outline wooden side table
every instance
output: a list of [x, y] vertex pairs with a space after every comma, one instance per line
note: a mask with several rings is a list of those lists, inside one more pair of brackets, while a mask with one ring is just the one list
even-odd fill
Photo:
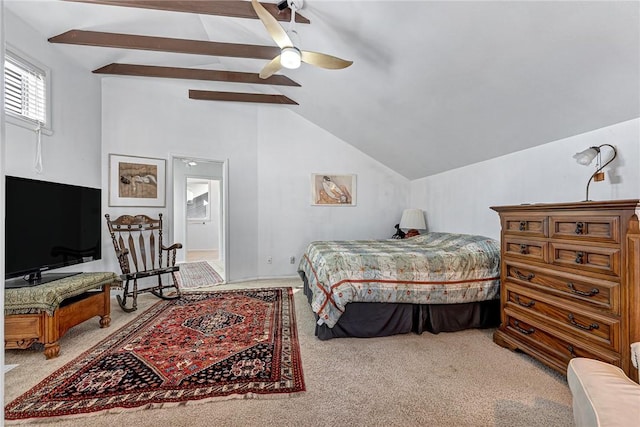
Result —
[[25, 349], [37, 342], [44, 344], [44, 354], [47, 359], [58, 357], [60, 350], [59, 340], [70, 328], [96, 316], [100, 316], [99, 327], [104, 328], [110, 326], [110, 285], [120, 285], [120, 280], [116, 273], [85, 273], [37, 286], [5, 290], [5, 349]]

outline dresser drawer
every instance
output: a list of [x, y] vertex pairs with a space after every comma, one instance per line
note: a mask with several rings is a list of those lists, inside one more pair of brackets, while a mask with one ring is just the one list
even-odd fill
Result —
[[516, 258], [526, 259], [543, 263], [547, 262], [548, 258], [548, 245], [546, 242], [540, 241], [521, 239], [516, 237], [510, 237], [504, 236], [504, 244], [503, 251], [505, 256], [512, 256]]
[[575, 302], [603, 310], [609, 311], [614, 314], [620, 314], [620, 286], [618, 282], [612, 281], [592, 279], [577, 275], [550, 269], [546, 269], [506, 260], [505, 265], [505, 282], [512, 282], [527, 287], [533, 287], [544, 293], [548, 292]]
[[603, 247], [573, 245], [555, 242], [549, 242], [550, 248], [549, 252], [550, 257], [549, 262], [555, 265], [607, 274], [616, 276], [620, 276], [620, 249]]
[[534, 319], [530, 319], [521, 316], [508, 310], [505, 310], [506, 316], [505, 326], [506, 332], [520, 341], [532, 347], [539, 349], [539, 351], [559, 361], [566, 366], [571, 359], [575, 357], [584, 357], [599, 360], [621, 367], [621, 361], [619, 356], [585, 344], [579, 340], [566, 336], [558, 334], [552, 330], [544, 327], [544, 325], [538, 324]]
[[556, 327], [565, 331], [570, 334], [576, 335], [586, 340], [614, 351], [620, 351], [620, 323], [619, 319], [580, 309], [562, 303], [562, 300], [539, 294], [517, 286], [507, 284], [507, 306], [515, 311], [522, 310], [529, 316], [537, 316], [541, 321], [552, 324]]
[[555, 239], [561, 239], [578, 240], [594, 242], [616, 243], [620, 243], [620, 221], [619, 216], [592, 216], [588, 217], [570, 216], [551, 216], [549, 219], [549, 237]]
[[545, 215], [539, 216], [519, 215], [517, 216], [505, 216], [503, 230], [505, 234], [533, 237], [548, 237], [547, 226], [547, 216]]

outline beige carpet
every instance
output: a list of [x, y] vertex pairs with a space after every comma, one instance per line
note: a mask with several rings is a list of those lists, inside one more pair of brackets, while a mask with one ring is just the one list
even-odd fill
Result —
[[[509, 351], [494, 344], [491, 337], [493, 330], [471, 330], [453, 333], [415, 335], [410, 334], [384, 338], [317, 340], [314, 335], [314, 318], [301, 289], [297, 289], [295, 298], [297, 322], [307, 391], [300, 396], [283, 399], [232, 400], [189, 405], [172, 408], [142, 410], [56, 422], [55, 426], [105, 426], [124, 425], [147, 426], [167, 425], [174, 426], [496, 426], [572, 426], [571, 397], [565, 377], [550, 370], [527, 356]], [[5, 364], [20, 364], [5, 375], [5, 402], [9, 401], [30, 388], [49, 374], [134, 317], [136, 313], [126, 314], [115, 303], [112, 308], [112, 327], [100, 330], [96, 318], [74, 328], [61, 340], [61, 356], [46, 362], [41, 352], [26, 350], [10, 350], [5, 352]], [[215, 290], [269, 286], [302, 286], [298, 279], [250, 282], [215, 286]], [[151, 294], [143, 294], [138, 300], [141, 311], [158, 300]]]

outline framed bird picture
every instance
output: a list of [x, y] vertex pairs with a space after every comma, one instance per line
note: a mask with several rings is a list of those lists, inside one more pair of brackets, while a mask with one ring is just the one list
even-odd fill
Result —
[[150, 207], [165, 207], [165, 175], [166, 161], [162, 159], [110, 154], [109, 159], [109, 206]]
[[340, 174], [318, 173], [311, 174], [311, 189], [312, 205], [317, 206], [356, 206], [356, 174]]

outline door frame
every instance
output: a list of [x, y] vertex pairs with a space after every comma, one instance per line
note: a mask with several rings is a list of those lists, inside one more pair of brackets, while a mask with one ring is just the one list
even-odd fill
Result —
[[[178, 183], [178, 178], [175, 172], [175, 162], [185, 159], [203, 163], [216, 163], [222, 166], [222, 176], [213, 176], [201, 173], [196, 173], [187, 176], [191, 177], [215, 180], [220, 180], [220, 228], [219, 232], [220, 240], [220, 246], [219, 255], [222, 260], [224, 267], [224, 278], [225, 282], [229, 281], [230, 274], [229, 267], [230, 263], [228, 257], [229, 227], [228, 202], [229, 198], [228, 193], [229, 186], [228, 179], [228, 159], [222, 160], [209, 159], [190, 156], [182, 154], [171, 154], [171, 182], [173, 210], [172, 231], [173, 237], [172, 241], [176, 241], [176, 234], [181, 234], [184, 238], [185, 250], [188, 244], [186, 241], [187, 235], [186, 202], [186, 177]], [[174, 189], [176, 185], [180, 185], [183, 189], [181, 195], [176, 195]], [[180, 251], [178, 261], [186, 261], [186, 255], [185, 251]]]

